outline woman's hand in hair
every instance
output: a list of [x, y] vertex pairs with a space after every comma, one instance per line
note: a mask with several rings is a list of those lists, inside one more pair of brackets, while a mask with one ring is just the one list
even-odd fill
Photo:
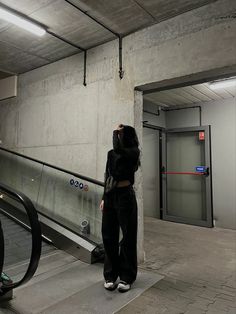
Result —
[[123, 124], [119, 124], [117, 128], [115, 129], [119, 131], [123, 129], [124, 127], [124, 125]]
[[100, 210], [103, 211], [104, 209], [104, 200], [102, 200], [100, 204]]

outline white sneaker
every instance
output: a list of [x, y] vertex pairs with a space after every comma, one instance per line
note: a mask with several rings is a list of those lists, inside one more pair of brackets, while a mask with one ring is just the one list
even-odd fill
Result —
[[117, 287], [117, 283], [115, 282], [109, 281], [105, 281], [104, 284], [104, 288], [110, 291], [112, 291], [116, 289]]
[[121, 292], [126, 292], [130, 290], [131, 289], [131, 285], [123, 281], [120, 281], [118, 285], [118, 291]]

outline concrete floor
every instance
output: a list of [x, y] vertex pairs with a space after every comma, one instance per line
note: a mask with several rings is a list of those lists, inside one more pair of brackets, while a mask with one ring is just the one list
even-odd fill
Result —
[[149, 314], [218, 314], [236, 314], [236, 231], [214, 228], [211, 229], [174, 223], [162, 221], [150, 218], [145, 218], [145, 241], [146, 261], [139, 268], [153, 271], [166, 277], [141, 295], [117, 313], [128, 314], [142, 313]]
[[[24, 314], [29, 313], [84, 313], [109, 314], [113, 313], [128, 314], [136, 314], [140, 313], [151, 314], [236, 314], [236, 231], [215, 228], [211, 229], [167, 222], [149, 218], [145, 218], [145, 241], [146, 261], [140, 267], [141, 274], [144, 270], [151, 271], [151, 277], [145, 278], [140, 275], [135, 285], [129, 293], [122, 296], [115, 292], [107, 294], [102, 287], [102, 272], [101, 265], [87, 265], [77, 260], [64, 252], [58, 251], [53, 252], [42, 259], [36, 275], [27, 285], [16, 290], [14, 299], [5, 308], [1, 305], [0, 312], [5, 314], [16, 313]], [[114, 308], [119, 308], [128, 303], [127, 305], [117, 312]], [[110, 306], [104, 312], [103, 304]], [[160, 280], [159, 275], [163, 275], [164, 279]], [[154, 272], [158, 278], [153, 277]], [[146, 282], [149, 287], [145, 289]], [[117, 305], [113, 308], [109, 305]]]
[[[115, 313], [135, 298], [151, 287], [164, 277], [150, 272], [140, 271], [137, 280], [130, 291], [124, 294], [120, 294], [117, 290], [112, 292], [106, 291], [103, 287], [103, 264], [95, 264], [91, 265], [83, 263], [65, 252], [56, 249], [55, 251], [43, 256], [40, 261], [39, 267], [34, 277], [25, 285], [14, 290], [14, 296], [12, 300], [8, 302], [0, 302], [0, 314], [81, 314], [110, 314]], [[17, 276], [21, 279], [22, 266], [18, 264], [10, 269]]]

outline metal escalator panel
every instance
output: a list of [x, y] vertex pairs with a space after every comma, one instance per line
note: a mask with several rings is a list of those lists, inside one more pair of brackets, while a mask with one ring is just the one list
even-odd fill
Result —
[[[103, 183], [76, 173], [31, 158], [5, 149], [0, 146], [0, 181], [1, 181], [18, 190], [21, 191], [31, 199], [38, 213], [42, 226], [43, 234], [51, 240], [55, 246], [66, 251], [84, 261], [91, 263], [100, 258], [102, 238], [101, 237], [101, 227], [102, 215], [99, 206], [103, 192]], [[16, 212], [21, 215], [20, 211]]]
[[[41, 229], [37, 213], [30, 199], [24, 195], [24, 194], [13, 189], [0, 182], [0, 217], [3, 234], [1, 244], [1, 250], [4, 250], [4, 254], [1, 281], [0, 295], [4, 295], [15, 288], [25, 283], [30, 280], [36, 271], [39, 261], [41, 253], [42, 240]], [[18, 212], [28, 218], [26, 222], [28, 226], [26, 229], [20, 225], [14, 216], [14, 211], [20, 211]]]

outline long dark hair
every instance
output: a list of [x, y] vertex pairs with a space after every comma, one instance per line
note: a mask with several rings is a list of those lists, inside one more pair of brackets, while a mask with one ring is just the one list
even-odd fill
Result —
[[123, 146], [128, 148], [129, 147], [138, 147], [139, 145], [139, 143], [137, 135], [135, 129], [131, 126], [127, 125], [123, 125], [123, 128], [121, 134], [121, 139]]
[[[120, 141], [121, 141], [123, 146], [127, 148], [136, 148], [140, 151], [138, 148], [139, 146], [139, 142], [137, 134], [135, 128], [131, 127], [133, 126], [126, 125], [122, 125], [123, 127], [122, 131], [120, 133]], [[135, 170], [136, 171], [141, 164], [140, 159], [140, 152], [138, 157], [137, 164]]]

